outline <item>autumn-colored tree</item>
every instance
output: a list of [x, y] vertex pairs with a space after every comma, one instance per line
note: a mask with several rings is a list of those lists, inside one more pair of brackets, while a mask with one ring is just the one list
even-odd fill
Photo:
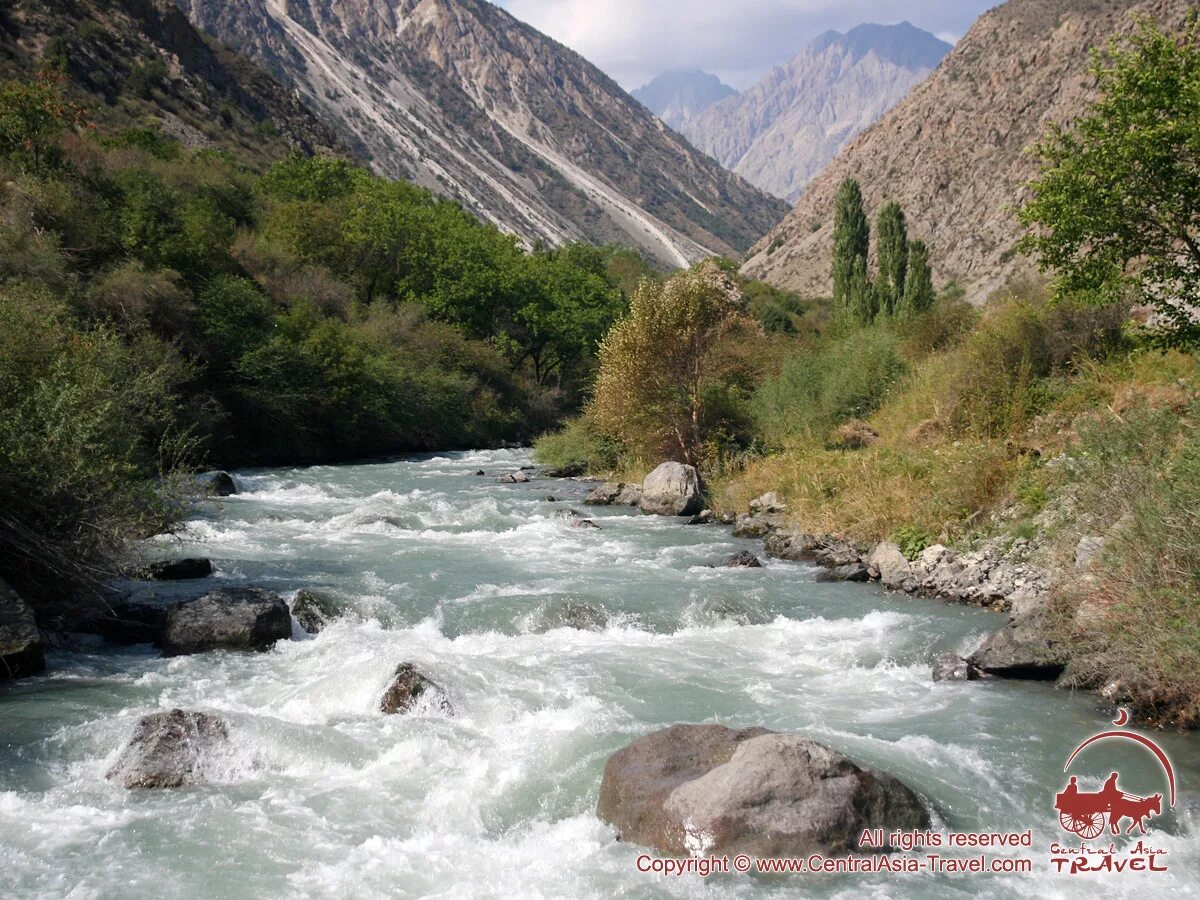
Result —
[[747, 372], [746, 346], [762, 336], [761, 327], [743, 312], [740, 293], [732, 279], [711, 261], [678, 274], [661, 284], [645, 281], [635, 293], [629, 314], [613, 327], [599, 349], [600, 367], [590, 413], [599, 426], [638, 454], [650, 459], [670, 456], [695, 465], [701, 463], [707, 438], [725, 425], [709, 400]]

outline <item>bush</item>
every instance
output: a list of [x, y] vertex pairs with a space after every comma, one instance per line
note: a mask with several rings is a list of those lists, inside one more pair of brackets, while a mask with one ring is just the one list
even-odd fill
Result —
[[[1200, 440], [1174, 410], [1142, 407], [1119, 418], [1108, 416], [1082, 428], [1072, 480], [1078, 487], [1080, 511], [1108, 535], [1092, 579], [1076, 580], [1055, 597], [1060, 632], [1074, 647], [1067, 677], [1077, 685], [1112, 688], [1116, 695], [1131, 702], [1146, 717], [1187, 727], [1200, 723], [1200, 587], [1200, 570], [1194, 562], [1200, 555]], [[1198, 410], [1191, 409], [1188, 420], [1193, 421]]]
[[601, 476], [617, 470], [620, 462], [620, 445], [614, 438], [606, 434], [588, 416], [581, 416], [567, 422], [560, 430], [543, 435], [535, 443], [534, 457], [537, 462], [555, 470], [576, 471], [582, 474]]
[[173, 349], [147, 334], [128, 344], [110, 328], [78, 329], [64, 305], [36, 287], [0, 287], [0, 574], [36, 601], [68, 599], [110, 575], [130, 540], [169, 529], [177, 514], [170, 487], [191, 445], [178, 426], [178, 388], [192, 373]]
[[817, 345], [797, 352], [785, 361], [779, 375], [765, 383], [758, 391], [755, 402], [759, 427], [768, 444], [777, 447], [801, 441], [823, 440], [835, 425], [848, 419], [867, 417], [879, 407], [889, 390], [907, 371], [900, 356], [898, 337], [884, 325], [859, 330], [821, 346]]

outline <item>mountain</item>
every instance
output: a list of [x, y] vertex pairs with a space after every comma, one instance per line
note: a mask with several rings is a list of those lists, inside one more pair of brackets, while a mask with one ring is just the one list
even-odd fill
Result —
[[897, 200], [908, 214], [909, 232], [930, 242], [936, 283], [956, 280], [973, 302], [981, 302], [997, 289], [1034, 273], [1032, 262], [1013, 253], [1021, 231], [1015, 212], [1028, 196], [1025, 184], [1037, 171], [1037, 161], [1026, 152], [1050, 122], [1070, 122], [1094, 96], [1094, 82], [1089, 73], [1089, 52], [1113, 33], [1133, 30], [1136, 16], [1147, 15], [1167, 26], [1178, 26], [1195, 3], [1182, 0], [1011, 0], [981, 16], [935, 72], [881, 119], [848, 144], [825, 170], [807, 186], [793, 212], [752, 250], [743, 272], [807, 295], [828, 295], [831, 289], [832, 211], [837, 186], [847, 177], [859, 179], [870, 215], [885, 201]]
[[632, 244], [666, 266], [679, 266], [714, 252], [738, 256], [782, 217], [787, 208], [693, 149], [585, 59], [483, 0], [242, 0], [178, 0], [192, 22], [253, 59], [294, 90], [380, 174], [410, 179], [456, 199], [482, 217], [533, 242], [593, 241]]
[[726, 85], [716, 76], [699, 70], [681, 70], [661, 74], [645, 85], [633, 91], [632, 96], [653, 112], [668, 125], [678, 131], [686, 123], [717, 102], [738, 93], [732, 88]]
[[714, 104], [677, 126], [694, 145], [765, 191], [793, 200], [847, 141], [875, 121], [934, 69], [950, 49], [950, 45], [906, 22], [896, 25], [860, 25], [843, 34], [833, 31], [821, 35], [786, 65], [774, 68], [750, 89]]
[[308, 153], [343, 150], [334, 132], [315, 118], [293, 95], [256, 66], [197, 31], [169, 0], [17, 0], [0, 6], [0, 78], [31, 78], [46, 64], [64, 73], [73, 93], [93, 120], [114, 128], [143, 127], [152, 123], [189, 146], [212, 146], [238, 151], [243, 159], [264, 160], [281, 157], [294, 148]]

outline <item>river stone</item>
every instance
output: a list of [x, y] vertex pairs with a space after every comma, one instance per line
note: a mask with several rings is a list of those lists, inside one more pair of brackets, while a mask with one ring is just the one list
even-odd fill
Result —
[[338, 609], [332, 598], [327, 594], [309, 589], [300, 589], [291, 602], [291, 614], [306, 633], [316, 634], [323, 630], [338, 614]]
[[625, 484], [614, 501], [614, 505], [637, 507], [640, 503], [642, 492], [642, 486], [637, 484]]
[[749, 508], [751, 514], [764, 514], [781, 513], [787, 511], [787, 506], [782, 500], [777, 492], [771, 491], [764, 494], [750, 501]]
[[534, 633], [542, 633], [561, 628], [567, 628], [584, 631], [600, 632], [604, 630], [608, 623], [608, 615], [602, 610], [582, 602], [571, 600], [549, 602], [535, 613], [530, 628]]
[[498, 481], [505, 484], [526, 483], [530, 480], [528, 475], [523, 471], [516, 471], [518, 472], [509, 473], [499, 477]]
[[156, 562], [148, 564], [138, 573], [147, 580], [186, 580], [204, 578], [212, 575], [214, 570], [211, 561], [205, 558], [185, 558], [183, 559]]
[[249, 587], [217, 590], [174, 606], [168, 613], [162, 639], [162, 648], [166, 656], [184, 655], [218, 649], [239, 650], [267, 650], [278, 640], [290, 639], [292, 633], [290, 612], [284, 600], [273, 592], [260, 588]]
[[859, 562], [853, 562], [820, 570], [815, 578], [819, 582], [865, 582], [870, 580], [869, 572], [866, 566]]
[[395, 671], [394, 678], [383, 696], [380, 705], [380, 711], [386, 714], [407, 713], [419, 702], [429, 703], [436, 709], [452, 715], [453, 710], [442, 688], [419, 672], [413, 664], [405, 662], [399, 665]]
[[932, 680], [936, 682], [949, 681], [965, 681], [978, 679], [980, 673], [966, 660], [956, 654], [947, 653], [941, 655], [934, 660], [932, 671]]
[[118, 644], [159, 643], [165, 627], [168, 613], [174, 604], [151, 600], [120, 599], [109, 604], [108, 609], [97, 621], [97, 631], [108, 642]]
[[44, 647], [33, 610], [8, 584], [0, 579], [0, 680], [37, 674], [45, 669]]
[[226, 497], [238, 494], [238, 490], [235, 482], [233, 478], [228, 472], [222, 471], [218, 471], [212, 475], [209, 481], [209, 491], [215, 496], [222, 497]]
[[215, 753], [228, 743], [228, 730], [224, 721], [214, 716], [204, 713], [173, 709], [145, 716], [139, 720], [129, 741], [117, 762], [107, 774], [107, 779], [120, 782], [125, 788], [171, 788], [205, 782], [205, 769]]
[[758, 857], [840, 853], [854, 849], [864, 828], [913, 830], [929, 827], [929, 817], [918, 797], [896, 778], [858, 766], [842, 754], [799, 735], [775, 733], [759, 728], [736, 731], [717, 725], [675, 725], [642, 738], [611, 756], [604, 769], [597, 815], [618, 828], [621, 838], [676, 856], [745, 853]]
[[912, 568], [897, 544], [889, 542], [881, 542], [876, 544], [864, 561], [872, 576], [878, 578], [886, 587], [896, 590], [903, 590], [912, 583]]
[[625, 483], [613, 482], [605, 482], [592, 489], [583, 500], [586, 505], [611, 505], [616, 503], [625, 487]]
[[674, 516], [690, 516], [700, 512], [703, 507], [700, 480], [696, 467], [676, 462], [665, 462], [655, 469], [643, 480], [640, 506], [642, 511], [651, 514]]
[[727, 567], [758, 568], [762, 566], [761, 562], [754, 554], [749, 551], [741, 551], [730, 556], [724, 564]]
[[1011, 619], [1005, 627], [992, 635], [968, 658], [968, 662], [977, 669], [988, 674], [1003, 677], [1042, 680], [1053, 680], [1061, 674], [1067, 661], [1065, 647], [1048, 637], [1049, 629], [1045, 614], [1033, 614], [1017, 619]]

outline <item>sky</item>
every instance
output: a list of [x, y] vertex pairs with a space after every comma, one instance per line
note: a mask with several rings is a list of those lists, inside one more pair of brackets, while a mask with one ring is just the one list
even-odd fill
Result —
[[890, 24], [906, 20], [953, 43], [960, 38], [979, 14], [1001, 0], [492, 0], [512, 14], [583, 55], [630, 91], [658, 74], [675, 69], [702, 69], [713, 73], [738, 90], [749, 86], [773, 66], [787, 61], [814, 38], [830, 28], [841, 31], [866, 22]]

